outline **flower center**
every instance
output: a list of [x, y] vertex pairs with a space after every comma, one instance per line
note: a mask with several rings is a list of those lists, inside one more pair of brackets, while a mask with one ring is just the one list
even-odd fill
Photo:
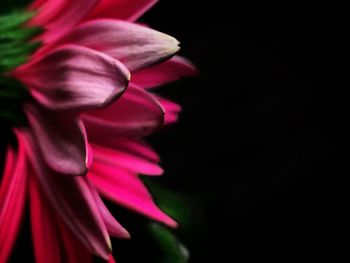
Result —
[[23, 125], [25, 124], [25, 119], [22, 108], [23, 103], [30, 97], [25, 87], [18, 81], [10, 77], [10, 72], [17, 67], [25, 63], [33, 52], [39, 47], [39, 43], [34, 43], [31, 39], [40, 32], [39, 32], [38, 28], [23, 26], [33, 17], [33, 13], [21, 11], [14, 11], [9, 14], [4, 15], [0, 15], [0, 119], [1, 127], [5, 126], [9, 127]]

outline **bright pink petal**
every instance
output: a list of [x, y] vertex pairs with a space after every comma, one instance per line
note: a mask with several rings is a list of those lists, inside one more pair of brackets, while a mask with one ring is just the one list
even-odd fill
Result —
[[156, 98], [144, 90], [137, 87], [132, 87], [130, 86], [125, 94], [117, 101], [109, 107], [103, 110], [95, 111], [90, 111], [89, 113], [82, 116], [85, 125], [89, 133], [88, 135], [97, 136], [124, 136], [128, 137], [149, 135], [149, 134], [162, 126], [164, 118], [164, 111]]
[[32, 177], [30, 187], [31, 219], [35, 257], [37, 263], [59, 263], [63, 262], [72, 263], [92, 263], [92, 256], [81, 243], [64, 225], [59, 218], [55, 217], [55, 211], [53, 211], [51, 206], [48, 204], [46, 199], [36, 182], [36, 178]]
[[119, 137], [111, 138], [100, 136], [95, 137], [90, 134], [89, 139], [93, 144], [101, 145], [101, 146], [119, 150], [139, 157], [150, 161], [154, 163], [160, 163], [160, 158], [156, 151], [152, 149], [150, 145], [139, 139], [131, 139]]
[[45, 28], [45, 32], [40, 36], [40, 40], [45, 41], [43, 42], [48, 43], [58, 39], [68, 32], [73, 28], [95, 7], [99, 0], [49, 0], [47, 1], [38, 1], [31, 7], [35, 8], [39, 8], [38, 13], [31, 22], [31, 26], [32, 25], [40, 26]]
[[164, 107], [165, 111], [165, 119], [164, 124], [167, 125], [173, 124], [173, 123], [177, 122], [179, 115], [179, 114], [181, 111], [181, 107], [180, 105], [176, 103], [161, 97], [157, 97], [162, 106]]
[[112, 255], [111, 255], [109, 259], [108, 263], [116, 263], [116, 262]]
[[16, 154], [12, 148], [9, 148], [7, 153], [6, 164], [0, 188], [0, 262], [7, 262], [19, 230], [24, 208], [25, 200], [26, 179], [27, 175], [26, 170], [27, 169], [25, 155], [25, 150], [22, 142], [19, 138], [19, 144], [18, 153]]
[[120, 238], [129, 239], [130, 235], [125, 228], [121, 225], [119, 223], [113, 216], [103, 202], [97, 191], [93, 185], [89, 184], [91, 190], [95, 198], [96, 203], [99, 208], [102, 218], [103, 218], [109, 233], [112, 236]]
[[[147, 67], [165, 60], [174, 55], [179, 49], [179, 42], [174, 38], [170, 36], [146, 27], [120, 20], [112, 20], [105, 19], [101, 20], [94, 20], [81, 25], [55, 45], [72, 44], [82, 46], [102, 52], [120, 61], [131, 71], [135, 71]], [[51, 49], [54, 47], [47, 47]]]
[[183, 77], [189, 76], [193, 76], [197, 74], [197, 71], [195, 67], [191, 62], [186, 59], [179, 56], [175, 56], [170, 60], [159, 65], [142, 70], [134, 73], [131, 79], [132, 83], [144, 88], [157, 87], [165, 84], [179, 79]]
[[55, 110], [81, 110], [93, 108], [102, 108], [107, 106], [119, 97], [125, 90], [128, 84], [130, 77], [129, 71], [118, 61], [102, 53], [87, 48], [71, 45], [61, 48], [40, 60], [24, 66], [13, 74], [25, 83], [31, 90], [32, 94], [41, 104], [50, 109]]
[[153, 219], [164, 223], [170, 226], [174, 227], [178, 224], [157, 207], [148, 191], [141, 181], [136, 175], [119, 168], [95, 161], [91, 171], [88, 175], [90, 179], [101, 194], [115, 202], [130, 209], [143, 214]]
[[44, 195], [42, 194], [40, 189], [36, 182], [36, 178], [32, 174], [30, 182], [30, 205], [31, 219], [32, 235], [35, 255], [35, 259], [37, 263], [60, 263], [64, 261], [61, 257], [60, 243], [60, 239], [59, 232], [57, 228], [55, 216]]
[[62, 113], [44, 112], [37, 107], [28, 105], [26, 109], [27, 116], [31, 127], [35, 135], [36, 142], [46, 162], [50, 168], [57, 172], [72, 175], [86, 175], [88, 160], [85, 130], [81, 121], [75, 117], [70, 116]]
[[38, 156], [35, 150], [35, 145], [32, 141], [27, 141], [26, 147], [38, 180], [47, 198], [54, 209], [64, 223], [81, 243], [92, 253], [105, 259], [108, 259], [111, 250], [111, 246], [107, 230], [93, 195], [86, 181], [86, 177], [73, 177], [60, 175], [53, 172], [48, 169]]
[[139, 0], [135, 1], [125, 0], [101, 0], [99, 5], [97, 7], [88, 18], [89, 19], [106, 18], [123, 19], [121, 20], [135, 21], [151, 8], [154, 4], [158, 2], [158, 0]]
[[104, 147], [100, 145], [92, 145], [95, 154], [94, 156], [94, 160], [103, 163], [107, 164], [113, 167], [114, 166], [124, 169], [133, 173], [148, 175], [161, 175], [163, 172], [163, 170], [157, 163], [145, 158], [139, 154], [136, 154], [125, 151], [123, 149], [119, 149], [108, 147]]

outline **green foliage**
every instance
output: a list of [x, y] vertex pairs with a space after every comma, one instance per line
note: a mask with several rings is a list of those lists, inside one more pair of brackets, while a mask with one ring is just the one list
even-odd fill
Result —
[[[29, 58], [39, 47], [40, 43], [31, 41], [42, 31], [35, 27], [26, 27], [25, 24], [35, 15], [33, 12], [21, 11], [13, 11], [13, 12], [1, 15], [0, 16], [0, 121], [3, 126], [16, 126], [25, 124], [25, 119], [22, 108], [23, 103], [30, 98], [25, 87], [19, 82], [14, 79], [10, 78], [8, 73], [15, 68], [27, 62]], [[5, 1], [0, 4], [3, 11], [4, 2], [8, 4], [6, 10], [21, 10], [18, 8], [22, 8], [25, 6], [17, 5], [25, 2], [23, 1]]]
[[35, 27], [26, 27], [23, 25], [33, 17], [34, 13], [19, 11], [17, 11], [10, 14], [0, 16], [0, 74], [3, 75], [7, 72], [20, 65], [26, 62], [28, 58], [40, 45], [40, 43], [33, 42], [29, 41], [41, 32], [41, 30]]
[[29, 0], [1, 0], [0, 3], [0, 14], [8, 13], [13, 11], [16, 10], [20, 10], [25, 8], [33, 1]]
[[189, 258], [189, 253], [187, 249], [183, 246], [175, 236], [169, 229], [165, 227], [155, 223], [151, 223], [149, 226], [149, 230], [151, 233], [154, 240], [155, 240], [159, 247], [163, 252], [164, 258], [160, 259], [158, 263], [184, 263], [188, 262]]

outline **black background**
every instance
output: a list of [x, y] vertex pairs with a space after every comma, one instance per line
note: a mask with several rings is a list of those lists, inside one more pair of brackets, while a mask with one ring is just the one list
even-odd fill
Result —
[[[225, 1], [167, 0], [160, 3], [143, 19], [158, 29], [176, 36], [182, 43], [182, 54], [193, 60], [200, 70], [200, 77], [171, 85], [161, 92], [181, 103], [184, 109], [180, 123], [151, 139], [160, 151], [167, 172], [162, 182], [170, 188], [196, 197], [205, 196], [199, 204], [203, 211], [207, 227], [199, 234], [201, 242], [188, 242], [192, 255], [193, 262], [236, 262], [239, 258], [284, 255], [279, 259], [283, 261], [291, 257], [316, 258], [333, 257], [344, 251], [340, 241], [344, 236], [344, 224], [347, 207], [343, 201], [346, 172], [341, 169], [344, 158], [342, 148], [345, 143], [347, 119], [344, 111], [347, 105], [345, 74], [345, 52], [348, 48], [346, 20], [348, 16], [345, 6], [333, 1], [324, 3], [303, 1]], [[200, 218], [193, 218], [194, 223]]]
[[[345, 71], [348, 30], [346, 26], [347, 9], [334, 1], [325, 3], [301, 1], [229, 1], [163, 0], [141, 20], [157, 29], [175, 36], [182, 42], [181, 54], [192, 60], [199, 68], [200, 74], [197, 78], [182, 80], [159, 91], [183, 105], [184, 110], [179, 123], [153, 136], [150, 140], [162, 157], [162, 164], [166, 171], [165, 176], [158, 181], [168, 188], [188, 197], [197, 209], [190, 220], [194, 226], [200, 225], [191, 233], [178, 232], [183, 243], [190, 249], [192, 262], [242, 262], [242, 256], [246, 259], [253, 257], [268, 259], [276, 257], [283, 262], [292, 257], [299, 259], [333, 257], [343, 250], [341, 239], [347, 237], [344, 231], [345, 216], [348, 207], [343, 200], [346, 189], [345, 179], [348, 175], [341, 167], [345, 159], [341, 150], [345, 143], [347, 120], [345, 112], [347, 105]], [[142, 241], [137, 248], [126, 242], [115, 248], [116, 255], [120, 254], [118, 262], [151, 262], [143, 256]], [[28, 243], [28, 235], [24, 234], [16, 250], [14, 262], [23, 254], [23, 244]], [[129, 249], [129, 253], [123, 253], [123, 249]]]

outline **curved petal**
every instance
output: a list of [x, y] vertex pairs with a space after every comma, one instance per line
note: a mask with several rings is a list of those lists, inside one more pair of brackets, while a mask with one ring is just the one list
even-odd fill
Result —
[[130, 2], [130, 0], [101, 0], [98, 6], [94, 10], [91, 15], [87, 18], [88, 20], [100, 18], [110, 18], [126, 20], [131, 21], [135, 21], [140, 17], [158, 2], [158, 0], [139, 0]]
[[[79, 26], [68, 35], [56, 44], [56, 46], [67, 44], [72, 44], [82, 46], [102, 52], [120, 61], [131, 71], [135, 71], [147, 67], [165, 60], [174, 55], [179, 49], [179, 42], [174, 38], [165, 34], [143, 26], [120, 20], [100, 19], [85, 23]], [[49, 50], [55, 47], [48, 47]]]
[[77, 111], [86, 109], [97, 108], [104, 108], [117, 99], [125, 90], [128, 84], [130, 77], [129, 71], [118, 61], [102, 53], [87, 48], [71, 45], [67, 45], [56, 50], [42, 59], [26, 65], [13, 74], [31, 88], [32, 95], [43, 105], [52, 110], [73, 110]]
[[[82, 244], [72, 234], [64, 225], [59, 218], [55, 217], [55, 212], [47, 202], [36, 181], [36, 177], [31, 177], [30, 192], [32, 233], [36, 263], [59, 263], [63, 262], [72, 263], [92, 263], [92, 256]], [[63, 244], [64, 248], [64, 251], [61, 250]]]
[[7, 262], [11, 252], [19, 230], [24, 208], [27, 172], [27, 168], [24, 145], [19, 137], [19, 146], [17, 154], [11, 147], [7, 152], [6, 164], [0, 188], [0, 262]]
[[107, 164], [113, 167], [121, 168], [133, 173], [148, 175], [159, 175], [163, 174], [163, 169], [156, 163], [138, 154], [134, 154], [123, 150], [124, 149], [119, 149], [108, 147], [104, 147], [100, 145], [92, 145], [95, 154], [94, 157], [95, 157], [94, 161], [96, 161]]
[[159, 97], [157, 97], [162, 106], [164, 107], [165, 111], [165, 119], [164, 123], [165, 125], [169, 125], [174, 123], [177, 122], [177, 121], [179, 117], [179, 113], [181, 112], [181, 108], [182, 109], [180, 105], [176, 103], [166, 99], [158, 96]]
[[30, 192], [30, 203], [31, 221], [33, 244], [34, 248], [35, 260], [38, 263], [60, 263], [64, 261], [61, 257], [60, 242], [59, 232], [57, 228], [56, 219], [52, 210], [47, 201], [43, 195], [33, 174], [31, 176], [29, 192]]
[[91, 171], [88, 175], [90, 179], [99, 192], [107, 198], [110, 199], [118, 204], [145, 215], [153, 219], [173, 227], [177, 226], [176, 222], [164, 213], [157, 207], [148, 191], [140, 179], [136, 175], [125, 170], [117, 167], [95, 161]]
[[81, 121], [74, 116], [71, 116], [66, 114], [43, 111], [39, 108], [32, 105], [26, 105], [26, 113], [31, 127], [36, 137], [34, 137], [43, 157], [50, 168], [59, 173], [73, 175], [82, 175], [86, 174], [89, 160], [87, 148], [87, 143], [85, 129]]
[[171, 59], [159, 65], [141, 70], [132, 74], [131, 82], [139, 86], [144, 88], [148, 88], [157, 87], [165, 84], [179, 79], [183, 77], [191, 76], [195, 76], [198, 72], [194, 65], [191, 62], [184, 58], [179, 56], [176, 56]]
[[66, 255], [66, 260], [62, 262], [71, 263], [93, 263], [93, 259], [92, 255], [71, 232], [67, 228], [62, 222], [61, 220], [57, 220], [57, 224], [60, 230], [64, 248], [64, 252]]
[[81, 243], [92, 253], [105, 259], [108, 259], [111, 249], [111, 245], [107, 230], [95, 201], [94, 197], [84, 177], [74, 177], [64, 176], [53, 172], [48, 169], [40, 158], [36, 155], [35, 145], [29, 137], [26, 143], [26, 147], [37, 178], [47, 198], [54, 209], [64, 223]]
[[94, 186], [89, 183], [90, 188], [95, 198], [96, 203], [99, 208], [102, 217], [105, 223], [109, 233], [112, 236], [125, 239], [129, 239], [130, 235], [125, 228], [121, 225], [119, 223], [113, 216], [103, 202], [97, 191]]
[[46, 1], [37, 1], [32, 5], [32, 9], [38, 9], [38, 15], [35, 16], [31, 22], [30, 25], [40, 26], [45, 28], [45, 32], [40, 36], [40, 40], [44, 41], [46, 43], [52, 42], [58, 39], [68, 32], [73, 28], [95, 7], [99, 0], [73, 0], [75, 1], [67, 0], [48, 0]]
[[155, 163], [160, 163], [160, 158], [156, 151], [152, 149], [150, 145], [143, 141], [139, 139], [132, 139], [120, 137], [111, 138], [100, 136], [95, 137], [91, 135], [89, 138], [90, 142], [101, 146], [119, 150], [138, 157], [149, 161]]
[[94, 137], [101, 136], [124, 136], [129, 137], [144, 136], [149, 134], [162, 126], [164, 119], [164, 110], [155, 97], [148, 93], [144, 90], [137, 87], [130, 86], [125, 94], [116, 102], [106, 109], [97, 111], [92, 111], [82, 115], [82, 118], [89, 134]]
[[108, 263], [116, 263], [116, 262], [113, 256], [111, 255], [109, 259]]

